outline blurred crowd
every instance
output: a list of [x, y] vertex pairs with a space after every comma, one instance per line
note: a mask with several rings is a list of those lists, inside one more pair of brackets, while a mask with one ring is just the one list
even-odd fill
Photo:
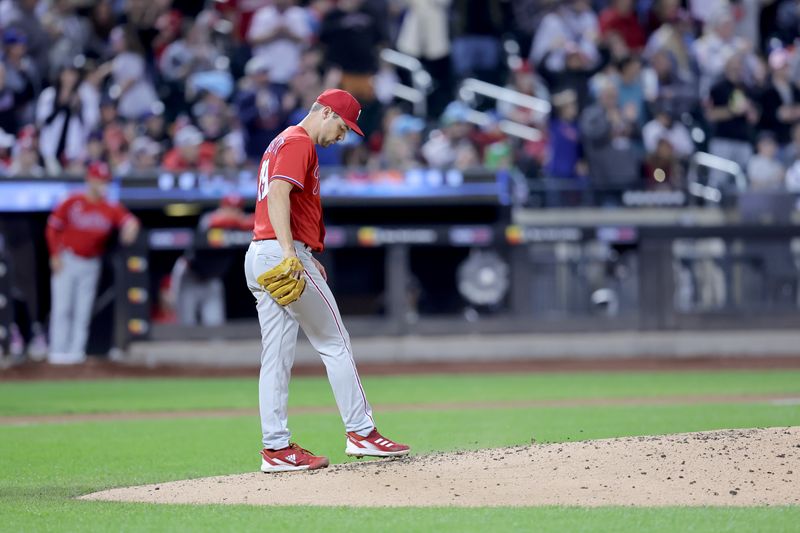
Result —
[[[40, 176], [62, 172], [82, 173], [90, 160], [106, 160], [117, 175], [136, 175], [162, 168], [172, 171], [238, 169], [257, 163], [273, 135], [301, 118], [323, 88], [337, 86], [350, 91], [362, 102], [364, 139], [351, 135], [342, 144], [319, 150], [321, 165], [406, 169], [417, 166], [520, 170], [525, 176], [606, 185], [682, 186], [690, 154], [700, 148], [741, 165], [754, 189], [800, 191], [800, 55], [794, 48], [800, 33], [800, 2], [791, 0], [104, 0], [0, 0], [0, 175]], [[475, 126], [471, 108], [456, 99], [459, 81], [472, 76], [550, 102], [553, 111], [545, 115], [507, 102], [477, 101], [474, 105], [489, 118]], [[424, 117], [395, 97], [396, 86], [410, 79], [380, 59], [380, 50], [389, 47], [419, 59], [433, 79]], [[509, 137], [500, 126], [504, 119], [531, 127], [543, 133], [537, 140]]]

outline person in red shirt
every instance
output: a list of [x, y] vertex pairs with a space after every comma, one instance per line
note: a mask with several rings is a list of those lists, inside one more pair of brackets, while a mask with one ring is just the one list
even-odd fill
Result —
[[637, 15], [634, 9], [634, 0], [613, 0], [610, 6], [606, 8], [600, 13], [599, 22], [600, 34], [603, 39], [610, 39], [614, 33], [622, 40], [631, 52], [640, 52], [644, 47], [646, 43], [646, 36], [638, 20]]
[[106, 193], [111, 174], [106, 164], [97, 162], [89, 165], [86, 176], [86, 191], [72, 195], [56, 207], [49, 217], [46, 230], [46, 237], [50, 255], [51, 287], [50, 351], [48, 359], [51, 364], [77, 364], [84, 361], [92, 308], [101, 268], [101, 257], [105, 251], [107, 240], [114, 229], [120, 229], [120, 241], [124, 244], [130, 244], [136, 239], [140, 226], [138, 220], [122, 205], [107, 201]]
[[[259, 398], [263, 443], [261, 470], [267, 472], [317, 469], [329, 465], [328, 458], [314, 454], [291, 442], [287, 416], [288, 387], [299, 326], [303, 329], [310, 342], [322, 357], [346, 431], [346, 454], [356, 456], [395, 456], [408, 454], [410, 448], [382, 436], [377, 430], [355, 365], [349, 336], [344, 326], [335, 300], [328, 285], [325, 269], [311, 254], [323, 250], [325, 233], [320, 197], [319, 167], [315, 145], [326, 147], [343, 140], [349, 129], [363, 136], [356, 122], [362, 108], [357, 100], [347, 91], [332, 89], [322, 93], [299, 124], [286, 129], [274, 139], [264, 153], [260, 165], [255, 216], [254, 238], [245, 257], [245, 271], [248, 287], [255, 298], [262, 335], [261, 369], [259, 383]], [[278, 303], [258, 281], [260, 276], [278, 265], [286, 258], [297, 258], [302, 264], [306, 283], [304, 291], [298, 299], [284, 306]]]
[[216, 153], [216, 148], [214, 144], [204, 140], [202, 133], [194, 125], [185, 125], [177, 131], [174, 141], [175, 147], [165, 154], [162, 165], [165, 170], [176, 172], [191, 170], [198, 171], [209, 171], [214, 169], [214, 161]]

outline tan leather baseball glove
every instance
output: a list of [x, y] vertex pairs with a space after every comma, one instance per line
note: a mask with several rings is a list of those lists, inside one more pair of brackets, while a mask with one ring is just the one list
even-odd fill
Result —
[[[305, 288], [306, 282], [303, 276], [304, 269], [300, 260], [296, 257], [284, 258], [280, 263], [257, 278], [257, 281], [280, 305], [285, 306], [294, 302], [300, 298]], [[300, 272], [299, 280], [295, 275]]]

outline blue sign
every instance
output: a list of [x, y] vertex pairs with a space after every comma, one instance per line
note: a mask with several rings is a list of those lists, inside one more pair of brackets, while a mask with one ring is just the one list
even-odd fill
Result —
[[[320, 181], [320, 193], [323, 198], [344, 199], [396, 199], [477, 198], [506, 203], [508, 195], [507, 183], [498, 179], [493, 173], [480, 170], [466, 175], [459, 170], [413, 169], [409, 171], [348, 169], [324, 169]], [[133, 207], [137, 204], [153, 204], [177, 202], [215, 202], [227, 194], [236, 194], [248, 200], [255, 200], [258, 179], [254, 171], [242, 171], [237, 173], [197, 173], [193, 172], [163, 173], [144, 176], [117, 178], [109, 188], [109, 198]], [[0, 212], [36, 212], [49, 211], [69, 195], [84, 188], [82, 180], [20, 179], [10, 179], [0, 182]]]

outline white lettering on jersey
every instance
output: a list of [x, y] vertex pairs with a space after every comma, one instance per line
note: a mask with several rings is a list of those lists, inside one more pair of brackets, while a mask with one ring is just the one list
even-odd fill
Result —
[[257, 198], [257, 201], [260, 201], [267, 197], [269, 185], [269, 166], [270, 160], [276, 153], [279, 148], [284, 144], [285, 140], [283, 136], [281, 136], [274, 139], [270, 144], [265, 152], [264, 157], [259, 172], [259, 186]]
[[268, 158], [263, 160], [260, 170], [259, 175], [259, 188], [257, 201], [260, 201], [267, 197], [268, 191], [268, 169], [270, 160]]
[[318, 196], [320, 193], [320, 184], [319, 169], [319, 165], [317, 165], [314, 170], [313, 174], [315, 179], [315, 182], [313, 190], [313, 194]]
[[104, 232], [109, 231], [111, 227], [111, 221], [100, 212], [83, 211], [83, 206], [81, 202], [77, 202], [70, 207], [68, 216], [69, 222], [77, 228], [82, 230]]

